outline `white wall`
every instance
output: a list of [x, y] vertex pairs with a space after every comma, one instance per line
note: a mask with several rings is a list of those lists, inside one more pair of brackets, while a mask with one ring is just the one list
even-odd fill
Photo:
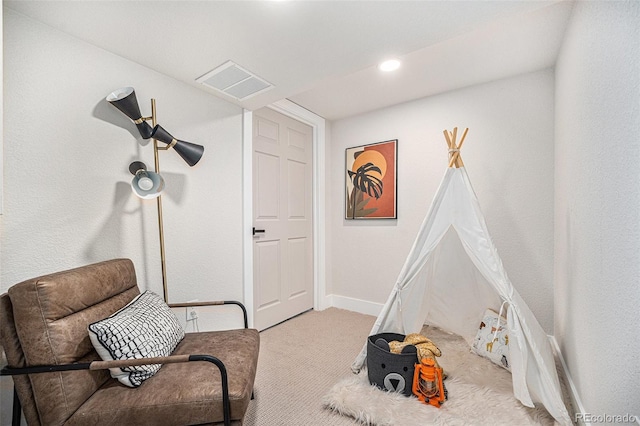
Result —
[[[3, 170], [4, 166], [3, 157], [3, 136], [2, 138], [3, 130], [3, 85], [0, 85], [0, 221], [2, 220], [1, 217], [3, 209], [3, 200], [4, 174]], [[0, 46], [3, 44], [3, 9], [4, 8], [0, 7]], [[0, 81], [3, 81], [3, 58], [4, 57], [0, 56]], [[0, 1], [0, 6], [2, 2]], [[1, 247], [1, 240], [0, 245]]]
[[[159, 249], [155, 201], [140, 201], [130, 191], [128, 165], [132, 160], [142, 160], [153, 169], [153, 148], [141, 140], [134, 124], [103, 99], [113, 90], [129, 84], [135, 88], [144, 115], [150, 115], [150, 97], [156, 97], [158, 121], [176, 137], [205, 145], [205, 153], [200, 163], [191, 169], [172, 151], [160, 152], [161, 170], [168, 186], [163, 199], [168, 281], [170, 301], [242, 299], [242, 214], [241, 109], [163, 75], [4, 9], [4, 146], [5, 150], [4, 207], [1, 225], [1, 293], [17, 282], [39, 275], [116, 257], [129, 257], [135, 262], [140, 288], [162, 293]], [[11, 398], [4, 393], [7, 380], [3, 378], [2, 425], [10, 414]], [[199, 329], [207, 328], [206, 319], [201, 314]]]
[[584, 410], [595, 415], [640, 414], [640, 341], [639, 337], [640, 266], [640, 2], [577, 2], [556, 67], [556, 133], [555, 244], [556, 258], [555, 281], [555, 334], [581, 399]]
[[150, 97], [157, 98], [158, 121], [176, 137], [205, 145], [205, 153], [200, 163], [190, 169], [174, 151], [160, 152], [161, 171], [168, 185], [163, 199], [170, 298], [174, 302], [207, 297], [241, 297], [241, 112], [239, 108], [160, 74], [5, 9], [5, 212], [2, 233], [2, 289], [33, 276], [118, 256], [130, 257], [135, 261], [141, 287], [161, 292], [161, 282], [155, 201], [141, 201], [130, 192], [128, 166], [131, 161], [140, 159], [153, 169], [153, 148], [142, 140], [130, 120], [103, 99], [114, 89], [127, 85], [135, 86], [143, 115], [150, 115]]
[[[462, 156], [487, 220], [488, 226], [510, 278], [547, 332], [553, 330], [553, 125], [554, 77], [552, 69], [537, 72], [451, 92], [396, 106], [332, 123], [329, 181], [331, 188], [331, 277], [334, 299], [338, 305], [363, 310], [375, 311], [388, 297], [447, 166], [447, 147], [442, 131], [456, 126], [470, 129], [462, 151]], [[344, 148], [398, 138], [398, 220], [344, 220], [344, 193]]]

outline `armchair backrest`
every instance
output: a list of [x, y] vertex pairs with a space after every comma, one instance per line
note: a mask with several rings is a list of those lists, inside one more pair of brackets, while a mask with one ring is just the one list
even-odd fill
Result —
[[[133, 263], [127, 259], [115, 259], [49, 275], [25, 281], [10, 288], [7, 295], [3, 295], [0, 307], [2, 314], [1, 336], [8, 363], [12, 367], [90, 362], [99, 358], [92, 345], [87, 332], [88, 324], [109, 316], [132, 300], [139, 293]], [[24, 408], [25, 415], [30, 424], [59, 425], [65, 422], [109, 377], [108, 371], [79, 370], [31, 375], [27, 381], [14, 376], [17, 391]], [[38, 420], [28, 419], [37, 411]]]

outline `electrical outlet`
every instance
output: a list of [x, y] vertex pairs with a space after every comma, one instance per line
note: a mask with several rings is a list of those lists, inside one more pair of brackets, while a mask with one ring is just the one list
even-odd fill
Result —
[[[185, 307], [185, 318], [187, 322], [192, 321], [198, 318], [197, 312], [195, 308], [196, 307]], [[193, 300], [190, 300], [186, 303], [192, 303], [197, 302], [197, 299]]]

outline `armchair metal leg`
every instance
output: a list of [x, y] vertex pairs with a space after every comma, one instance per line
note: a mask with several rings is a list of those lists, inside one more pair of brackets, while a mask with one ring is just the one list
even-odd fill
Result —
[[13, 399], [12, 418], [12, 426], [20, 426], [21, 420], [21, 404], [16, 390], [14, 385]]
[[227, 375], [226, 368], [222, 362], [217, 358], [212, 356], [206, 355], [189, 355], [189, 361], [207, 361], [213, 363], [217, 366], [220, 371], [221, 375], [222, 387], [224, 425], [226, 426], [230, 426], [230, 403], [228, 385], [228, 379]]

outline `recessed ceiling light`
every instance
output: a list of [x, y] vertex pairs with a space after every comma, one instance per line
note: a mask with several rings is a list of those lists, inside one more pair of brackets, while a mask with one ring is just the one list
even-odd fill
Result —
[[390, 59], [379, 64], [378, 68], [382, 71], [388, 72], [391, 71], [397, 70], [400, 66], [401, 64], [399, 60], [395, 59]]

